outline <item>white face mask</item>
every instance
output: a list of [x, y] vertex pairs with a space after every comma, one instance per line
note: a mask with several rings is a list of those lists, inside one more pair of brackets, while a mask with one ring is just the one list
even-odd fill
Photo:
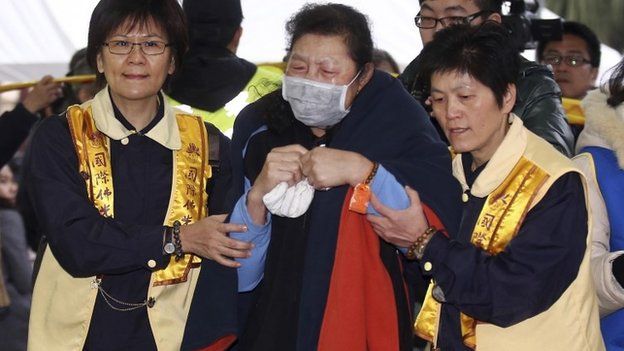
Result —
[[338, 123], [349, 113], [349, 109], [345, 108], [346, 95], [349, 87], [357, 78], [361, 71], [346, 85], [337, 85], [320, 82], [297, 77], [285, 76], [283, 78], [282, 94], [284, 99], [289, 102], [295, 118], [307, 126], [311, 127], [326, 128], [331, 127]]

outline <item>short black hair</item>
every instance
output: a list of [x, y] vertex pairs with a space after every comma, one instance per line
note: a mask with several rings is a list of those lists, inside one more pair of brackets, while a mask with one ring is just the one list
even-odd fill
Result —
[[173, 51], [176, 69], [180, 67], [184, 54], [188, 48], [188, 42], [186, 18], [182, 9], [176, 0], [100, 0], [94, 10], [90, 19], [87, 50], [87, 59], [89, 63], [96, 71], [98, 84], [105, 81], [103, 74], [97, 72], [97, 56], [109, 35], [128, 20], [130, 28], [143, 27], [147, 25], [151, 19], [160, 26], [167, 35], [170, 46]]
[[[499, 13], [499, 15], [502, 11], [502, 6], [503, 0], [472, 0], [479, 9], [479, 10], [484, 11], [490, 11], [494, 13]], [[419, 0], [419, 4], [422, 5], [422, 3], [426, 0]]]
[[[591, 29], [583, 23], [571, 21], [565, 21], [563, 24], [562, 34], [567, 34], [576, 36], [582, 39], [586, 44], [588, 53], [590, 57], [590, 64], [595, 68], [600, 66], [601, 54], [601, 48], [599, 39]], [[537, 60], [541, 62], [544, 58], [544, 51], [547, 44], [555, 40], [539, 41], [535, 52], [536, 54]]]
[[508, 91], [508, 85], [516, 83], [520, 67], [520, 58], [518, 52], [509, 43], [510, 37], [508, 31], [501, 25], [492, 21], [487, 21], [480, 26], [460, 25], [452, 26], [436, 33], [433, 40], [424, 47], [420, 55], [421, 68], [418, 78], [430, 85], [431, 77], [436, 73], [443, 73], [456, 72], [469, 75], [489, 88], [493, 93], [499, 107], [502, 106], [504, 94]]
[[295, 14], [290, 18], [286, 25], [286, 30], [289, 37], [289, 42], [287, 51], [290, 53], [295, 42], [305, 34], [332, 35], [343, 36], [351, 57], [356, 62], [358, 69], [362, 69], [365, 64], [372, 62], [373, 48], [373, 43], [367, 17], [350, 6], [339, 4], [330, 3], [328, 4], [306, 4]]

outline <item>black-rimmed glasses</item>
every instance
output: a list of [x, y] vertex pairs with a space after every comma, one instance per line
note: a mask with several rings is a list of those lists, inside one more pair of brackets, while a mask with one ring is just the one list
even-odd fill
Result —
[[103, 45], [108, 47], [111, 54], [120, 55], [126, 55], [131, 53], [135, 45], [140, 47], [141, 51], [146, 55], [158, 55], [163, 54], [167, 46], [172, 45], [161, 41], [145, 41], [136, 43], [125, 40], [112, 40], [104, 43]]
[[425, 16], [418, 15], [414, 18], [415, 24], [418, 28], [424, 29], [428, 29], [435, 28], [438, 22], [445, 28], [452, 25], [463, 24], [469, 24], [477, 18], [488, 15], [492, 12], [490, 11], [479, 11], [479, 12], [466, 16], [452, 16], [440, 18], [429, 17]]
[[558, 66], [563, 62], [567, 65], [571, 67], [576, 67], [585, 64], [591, 63], [592, 62], [579, 55], [573, 55], [563, 56], [554, 54], [551, 54], [544, 56], [543, 61], [547, 64], [554, 66]]

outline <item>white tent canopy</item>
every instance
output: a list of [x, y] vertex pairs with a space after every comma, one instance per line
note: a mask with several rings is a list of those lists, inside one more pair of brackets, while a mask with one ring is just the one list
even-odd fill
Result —
[[[98, 0], [0, 0], [0, 82], [35, 80], [46, 74], [62, 76], [66, 73], [69, 60], [75, 51], [86, 46], [89, 18]], [[237, 54], [255, 63], [280, 61], [285, 54], [286, 40], [283, 26], [289, 17], [308, 1], [302, 0], [242, 0], [244, 17], [243, 26], [244, 32]], [[333, 0], [354, 6], [370, 18], [375, 45], [389, 52], [401, 66], [406, 66], [423, 47], [413, 20], [418, 11], [417, 0]], [[612, 49], [604, 47], [602, 71], [618, 62], [620, 55]]]
[[[2, 10], [0, 14], [0, 81], [20, 81], [37, 79], [48, 73], [58, 76], [65, 75], [71, 55], [77, 50], [86, 46], [89, 17], [98, 0], [0, 0]], [[279, 62], [284, 57], [286, 44], [284, 28], [285, 21], [307, 1], [295, 0], [272, 0], [268, 1], [242, 0], [244, 19], [243, 24], [244, 32], [238, 51], [238, 55], [254, 62]], [[350, 4], [369, 16], [373, 29], [375, 43], [392, 54], [399, 63], [406, 65], [420, 50], [422, 46], [413, 19], [419, 9], [413, 0], [384, 1], [368, 0], [345, 0], [341, 3]]]

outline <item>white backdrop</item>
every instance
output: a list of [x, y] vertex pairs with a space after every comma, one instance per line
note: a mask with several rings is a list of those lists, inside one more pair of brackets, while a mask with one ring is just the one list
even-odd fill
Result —
[[[69, 60], [74, 52], [86, 45], [89, 17], [98, 0], [0, 0], [0, 82], [35, 80], [46, 74], [62, 76], [66, 73]], [[238, 51], [238, 55], [256, 63], [281, 60], [285, 53], [286, 42], [284, 30], [284, 25], [289, 17], [308, 1], [302, 0], [242, 0], [244, 18], [242, 26], [244, 31]], [[389, 52], [403, 68], [417, 55], [422, 46], [417, 29], [414, 25], [413, 18], [418, 12], [417, 0], [333, 0], [353, 6], [369, 17], [376, 46]], [[612, 49], [604, 47], [602, 72], [619, 61], [619, 54]], [[533, 53], [528, 53], [524, 56], [532, 58]]]
[[[89, 17], [98, 0], [0, 0], [0, 81], [17, 81], [37, 79], [48, 72], [56, 76], [65, 74], [69, 60], [76, 50], [86, 46]], [[307, 1], [301, 0], [242, 0], [244, 19], [243, 23], [244, 33], [240, 45], [238, 55], [254, 62], [280, 61], [285, 53], [284, 49], [286, 45], [284, 27], [285, 21]], [[412, 20], [418, 11], [417, 0], [344, 0], [338, 1], [355, 7], [370, 17], [376, 44], [390, 52], [400, 64], [406, 65], [421, 49], [420, 39]]]

